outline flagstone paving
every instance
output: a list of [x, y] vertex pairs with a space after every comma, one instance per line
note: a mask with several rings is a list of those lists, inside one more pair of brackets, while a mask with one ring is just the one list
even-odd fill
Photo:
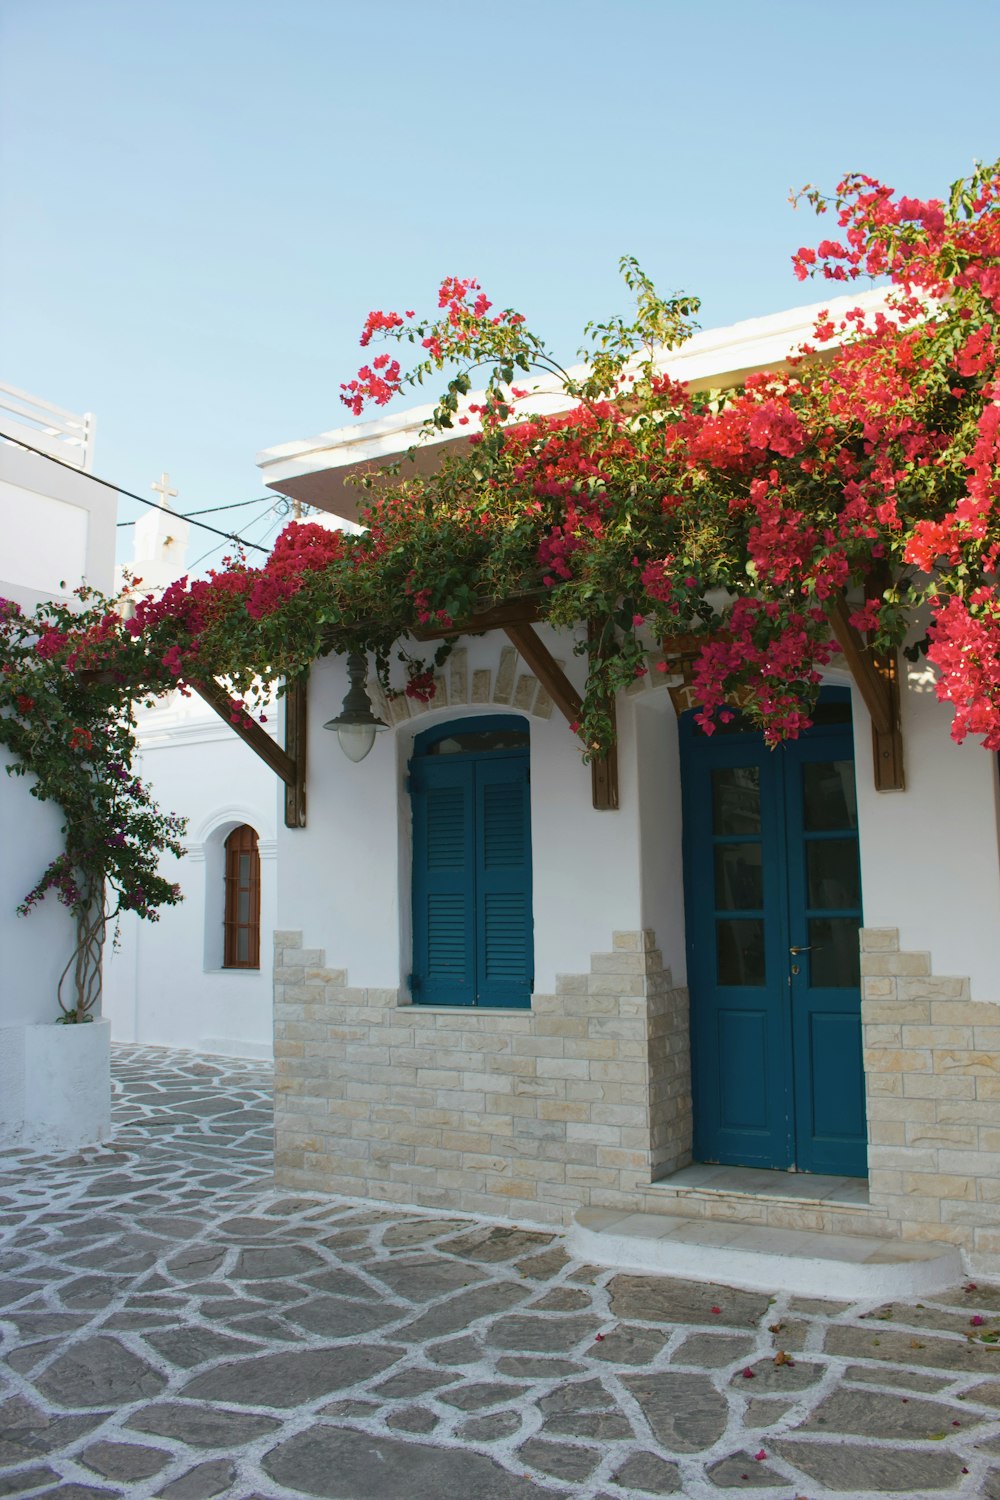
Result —
[[114, 1142], [69, 1156], [0, 1153], [0, 1497], [56, 1496], [63, 1500], [333, 1497], [337, 1500], [507, 1500], [754, 1495], [780, 1500], [971, 1497], [1000, 1500], [1000, 1341], [1000, 1288], [961, 1286], [940, 1297], [882, 1307], [802, 1299], [602, 1270], [570, 1259], [558, 1234], [276, 1192], [271, 1181], [270, 1072], [259, 1064], [124, 1046], [116, 1053]]

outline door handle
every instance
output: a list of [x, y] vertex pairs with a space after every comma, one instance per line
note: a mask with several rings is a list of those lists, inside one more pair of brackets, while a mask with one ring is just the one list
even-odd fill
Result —
[[793, 946], [789, 948], [789, 954], [796, 955], [813, 950], [813, 945], [806, 945], [804, 946]]

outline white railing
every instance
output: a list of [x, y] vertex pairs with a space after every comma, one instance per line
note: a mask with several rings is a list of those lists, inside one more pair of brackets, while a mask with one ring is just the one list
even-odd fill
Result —
[[94, 435], [96, 420], [93, 414], [75, 414], [0, 381], [0, 435], [13, 443], [38, 449], [86, 472], [92, 468]]

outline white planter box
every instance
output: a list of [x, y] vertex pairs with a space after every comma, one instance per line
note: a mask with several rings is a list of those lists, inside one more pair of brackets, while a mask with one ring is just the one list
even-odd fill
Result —
[[51, 1023], [10, 1026], [0, 1029], [0, 1144], [47, 1150], [71, 1149], [108, 1140], [110, 1133], [110, 1020], [98, 1019], [90, 1023], [69, 1025]]

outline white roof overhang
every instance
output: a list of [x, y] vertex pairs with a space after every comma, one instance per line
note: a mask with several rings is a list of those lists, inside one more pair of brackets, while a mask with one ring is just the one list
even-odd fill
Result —
[[[412, 458], [403, 461], [402, 475], [432, 473], [442, 455], [463, 445], [478, 428], [478, 419], [466, 409], [483, 397], [474, 391], [460, 404], [458, 416], [468, 415], [468, 424], [459, 430], [424, 431], [424, 425], [434, 408], [429, 404], [330, 430], [317, 436], [264, 449], [255, 458], [267, 487], [354, 523], [365, 494], [354, 481], [359, 474], [375, 471], [414, 450]], [[836, 323], [854, 306], [870, 312], [887, 309], [886, 292], [877, 289], [844, 296], [719, 328], [700, 331], [679, 348], [665, 353], [657, 362], [660, 369], [695, 390], [724, 389], [741, 385], [751, 373], [782, 369], [803, 344], [813, 343], [813, 329], [820, 313], [826, 310]], [[518, 419], [534, 414], [554, 414], [574, 406], [554, 377], [519, 376], [518, 387], [530, 393], [516, 404]], [[837, 339], [824, 347], [832, 351]], [[583, 375], [582, 367], [572, 373]]]

